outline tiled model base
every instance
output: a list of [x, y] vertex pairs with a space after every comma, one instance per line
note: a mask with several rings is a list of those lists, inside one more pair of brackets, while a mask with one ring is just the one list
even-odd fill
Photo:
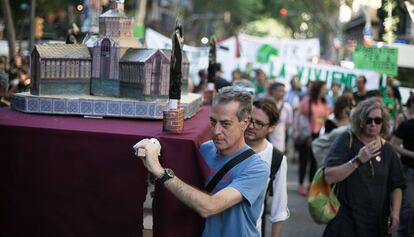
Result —
[[163, 131], [167, 131], [176, 133], [180, 133], [183, 131], [184, 125], [184, 109], [180, 106], [179, 105], [178, 109], [172, 109], [166, 110], [163, 112], [164, 116], [163, 121]]
[[[163, 113], [167, 108], [168, 104], [168, 100], [139, 101], [135, 100], [116, 98], [93, 96], [86, 96], [78, 97], [69, 95], [49, 96], [40, 96], [32, 95], [28, 92], [14, 94], [11, 99], [11, 108], [18, 111], [29, 113], [58, 114], [67, 115], [97, 116], [108, 117], [146, 118], [149, 119], [163, 119]], [[194, 116], [199, 111], [202, 104], [202, 97], [198, 94], [189, 93], [181, 97], [181, 105], [184, 110], [184, 119]]]

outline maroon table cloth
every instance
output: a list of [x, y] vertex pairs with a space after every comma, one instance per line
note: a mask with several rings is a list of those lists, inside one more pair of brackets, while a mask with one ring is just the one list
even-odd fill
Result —
[[[113, 236], [119, 237], [134, 236], [142, 236], [143, 206], [147, 189], [147, 173], [140, 160], [135, 157], [132, 146], [141, 139], [154, 137], [158, 139], [162, 145], [161, 162], [163, 166], [173, 169], [177, 176], [189, 184], [199, 188], [203, 186], [202, 168], [199, 167], [197, 150], [200, 144], [210, 138], [208, 119], [210, 108], [205, 106], [197, 115], [185, 121], [183, 134], [162, 133], [162, 121], [128, 119], [90, 119], [79, 117], [51, 115], [34, 115], [13, 111], [8, 108], [0, 108], [0, 236], [26, 237], [31, 236], [47, 237]], [[154, 237], [189, 237], [200, 236], [203, 228], [203, 219], [197, 214], [179, 201], [163, 187], [156, 186], [155, 198], [153, 203]]]

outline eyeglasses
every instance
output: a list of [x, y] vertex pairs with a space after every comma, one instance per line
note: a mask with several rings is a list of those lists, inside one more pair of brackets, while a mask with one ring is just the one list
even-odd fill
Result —
[[379, 117], [371, 118], [368, 117], [366, 120], [366, 124], [369, 125], [373, 123], [371, 122], [373, 122], [378, 125], [382, 124], [383, 122], [383, 118]]
[[252, 123], [255, 129], [261, 129], [265, 126], [269, 125], [269, 123], [263, 123], [262, 121], [256, 120], [252, 118], [250, 120], [251, 125]]

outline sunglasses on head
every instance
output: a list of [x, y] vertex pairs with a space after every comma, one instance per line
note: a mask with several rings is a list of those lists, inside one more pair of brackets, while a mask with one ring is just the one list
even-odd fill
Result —
[[383, 118], [379, 117], [371, 118], [368, 117], [366, 120], [366, 124], [372, 124], [372, 122], [373, 122], [378, 125], [383, 123]]

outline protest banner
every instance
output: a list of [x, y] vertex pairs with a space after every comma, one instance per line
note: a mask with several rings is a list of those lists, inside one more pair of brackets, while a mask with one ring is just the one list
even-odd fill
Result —
[[353, 61], [356, 68], [363, 69], [373, 70], [382, 74], [397, 76], [398, 72], [398, 48], [380, 47], [382, 48], [376, 47], [366, 47], [358, 45], [353, 53]]
[[344, 87], [353, 88], [355, 85], [355, 80], [358, 76], [363, 75], [367, 78], [367, 82], [366, 86], [368, 90], [378, 89], [380, 80], [380, 74], [374, 71], [355, 69], [348, 69], [341, 67], [332, 65], [322, 64], [302, 63], [278, 59], [273, 57], [270, 61], [272, 70], [269, 74], [277, 80], [289, 86], [291, 78], [295, 75], [298, 76], [302, 85], [304, 85], [310, 80], [321, 80], [326, 82], [329, 88], [332, 82], [340, 83]]

